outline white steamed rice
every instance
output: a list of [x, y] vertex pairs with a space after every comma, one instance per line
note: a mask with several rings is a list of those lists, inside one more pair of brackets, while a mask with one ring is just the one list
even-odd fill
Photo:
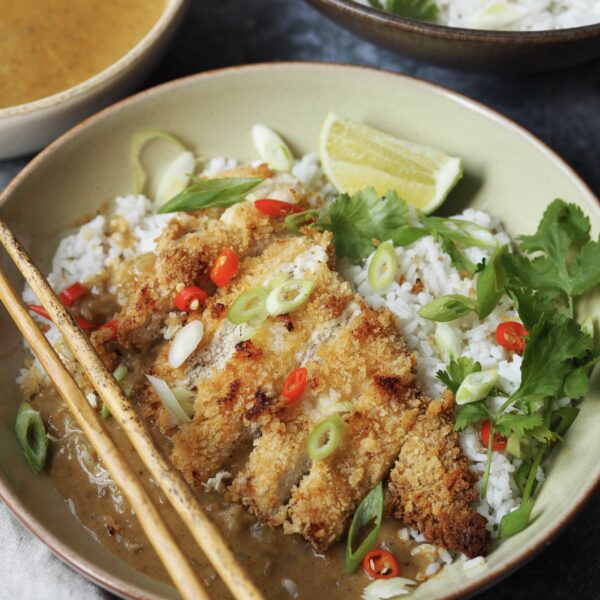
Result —
[[[583, 26], [600, 22], [600, 0], [515, 0], [511, 1], [497, 0], [435, 0], [439, 8], [438, 23], [448, 26], [481, 29], [494, 29], [524, 31], [550, 30]], [[355, 0], [360, 3], [369, 6], [369, 0]]]

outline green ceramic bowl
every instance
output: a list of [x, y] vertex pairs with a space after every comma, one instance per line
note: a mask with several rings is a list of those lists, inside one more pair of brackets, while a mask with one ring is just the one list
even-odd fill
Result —
[[436, 65], [464, 70], [509, 74], [543, 72], [564, 68], [600, 57], [600, 24], [556, 30], [534, 31], [511, 31], [481, 30], [451, 27], [397, 16], [359, 4], [353, 0], [306, 0], [337, 23], [363, 38], [404, 55]]
[[[315, 151], [320, 122], [329, 110], [424, 144], [428, 144], [464, 158], [465, 177], [443, 208], [447, 213], [469, 205], [480, 207], [499, 216], [513, 235], [533, 230], [547, 204], [558, 196], [578, 204], [591, 216], [595, 235], [600, 227], [599, 202], [572, 170], [544, 145], [515, 124], [479, 104], [441, 88], [398, 75], [356, 67], [322, 64], [284, 63], [235, 68], [203, 74], [166, 84], [110, 107], [64, 135], [33, 160], [0, 196], [0, 213], [45, 270], [60, 236], [71, 223], [91, 214], [107, 198], [133, 190], [133, 178], [127, 157], [132, 133], [148, 127], [172, 132], [205, 156], [232, 155], [242, 159], [255, 159], [249, 128], [256, 122], [265, 122], [283, 134], [297, 153]], [[0, 385], [4, 395], [0, 407], [0, 494], [23, 523], [65, 561], [106, 588], [126, 597], [176, 598], [175, 590], [140, 574], [106, 552], [77, 522], [46, 476], [32, 477], [21, 456], [12, 430], [20, 395], [14, 380], [24, 355], [20, 338], [5, 312], [0, 308]], [[468, 579], [459, 565], [423, 584], [412, 597], [430, 599], [456, 597], [472, 593], [519, 566], [553, 538], [585, 502], [600, 480], [600, 436], [600, 397], [584, 400], [581, 414], [547, 467], [548, 477], [535, 508], [533, 525], [501, 545], [488, 557], [488, 568]], [[584, 313], [599, 305], [598, 295], [584, 306]], [[9, 272], [18, 286], [22, 285], [13, 268]], [[10, 265], [4, 253], [0, 254], [4, 269]]]

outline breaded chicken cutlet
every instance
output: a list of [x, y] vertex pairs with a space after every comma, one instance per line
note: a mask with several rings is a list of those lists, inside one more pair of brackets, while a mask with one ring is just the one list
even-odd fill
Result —
[[[171, 459], [191, 485], [198, 487], [221, 470], [235, 471], [226, 496], [245, 505], [255, 515], [270, 526], [283, 525], [285, 532], [301, 534], [315, 549], [322, 551], [343, 534], [358, 504], [379, 481], [389, 478], [388, 503], [394, 515], [417, 528], [429, 540], [472, 557], [485, 552], [491, 539], [484, 520], [472, 507], [475, 479], [461, 450], [458, 435], [452, 429], [452, 396], [433, 401], [423, 394], [414, 376], [415, 359], [392, 323], [388, 310], [371, 310], [334, 271], [334, 256], [329, 233], [306, 232], [305, 236], [282, 236], [247, 203], [232, 208], [227, 220], [194, 218], [196, 230], [185, 233], [202, 244], [181, 245], [189, 252], [201, 252], [203, 265], [224, 246], [237, 248], [242, 259], [238, 273], [230, 283], [209, 297], [203, 310], [188, 316], [202, 321], [204, 332], [201, 344], [179, 369], [171, 368], [168, 360], [169, 342], [158, 342], [151, 372], [172, 386], [182, 386], [195, 393], [194, 415], [190, 422], [176, 425], [150, 386], [145, 389], [146, 411], [172, 439]], [[280, 276], [313, 281], [314, 288], [307, 302], [292, 313], [269, 318], [249, 337], [244, 325], [233, 325], [227, 318], [228, 309], [241, 293], [257, 287], [267, 287]], [[334, 453], [322, 460], [311, 460], [306, 447], [309, 433], [338, 406], [343, 406], [343, 440]], [[169, 262], [169, 278], [158, 276], [150, 283], [138, 282], [138, 291], [162, 281], [164, 299], [180, 284], [199, 284], [205, 270], [178, 270], [178, 261]], [[286, 375], [301, 366], [308, 370], [308, 385], [300, 403], [289, 408], [281, 392]], [[240, 447], [252, 446], [246, 464], [234, 469], [231, 458]], [[250, 222], [256, 224], [242, 244], [236, 234]], [[152, 314], [164, 318], [167, 303], [154, 307]], [[219, 226], [218, 243], [209, 238]], [[123, 334], [130, 337], [142, 320]], [[126, 308], [119, 323], [130, 318]], [[161, 241], [160, 246], [167, 249], [169, 242]], [[173, 224], [165, 235], [172, 236]]]

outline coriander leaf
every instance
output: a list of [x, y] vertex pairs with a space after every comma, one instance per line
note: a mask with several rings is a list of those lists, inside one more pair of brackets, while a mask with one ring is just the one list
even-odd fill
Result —
[[532, 260], [524, 256], [512, 254], [506, 254], [503, 259], [504, 265], [513, 278], [517, 279], [521, 286], [536, 290], [554, 290], [559, 289], [564, 291], [564, 285], [567, 277], [565, 268], [562, 274], [558, 272], [555, 263], [546, 257], [539, 257]]
[[370, 255], [374, 248], [374, 240], [386, 241], [392, 239], [396, 230], [406, 225], [407, 209], [405, 202], [400, 199], [395, 192], [390, 191], [381, 199], [372, 187], [366, 189], [351, 196], [344, 194], [338, 196], [330, 206], [320, 214], [317, 224], [322, 228], [330, 230], [333, 234], [333, 241], [338, 258], [348, 257], [352, 262], [357, 262]]
[[560, 436], [555, 432], [551, 430], [547, 427], [542, 425], [533, 429], [528, 432], [531, 437], [535, 439], [541, 443], [545, 443], [553, 441], [560, 440]]
[[528, 525], [533, 506], [533, 500], [528, 500], [520, 505], [519, 508], [505, 515], [502, 519], [500, 525], [498, 537], [501, 539], [505, 539], [520, 532], [525, 529]]
[[544, 314], [539, 322], [529, 330], [529, 338], [524, 352], [521, 373], [522, 378], [520, 388], [510, 397], [514, 400], [531, 396], [553, 396], [558, 394], [562, 389], [565, 378], [573, 369], [577, 360], [582, 360], [590, 352], [592, 341], [582, 330], [577, 322], [562, 315], [549, 316]]
[[502, 246], [494, 251], [478, 276], [477, 281], [477, 297], [479, 318], [483, 319], [489, 315], [497, 305], [504, 293], [504, 287], [506, 278], [501, 259], [504, 254], [506, 254], [508, 247]]
[[502, 435], [507, 437], [513, 434], [520, 438], [524, 437], [527, 433], [539, 427], [543, 426], [543, 419], [542, 415], [538, 413], [529, 415], [514, 413], [505, 413], [498, 416], [494, 421], [494, 429]]
[[182, 211], [194, 211], [214, 207], [225, 208], [242, 201], [248, 192], [263, 182], [263, 179], [255, 178], [215, 178], [213, 179], [203, 179], [197, 182], [165, 203], [157, 212], [161, 214]]
[[477, 305], [474, 300], [466, 296], [459, 294], [449, 294], [436, 299], [421, 308], [417, 311], [419, 316], [431, 320], [441, 322], [448, 322], [477, 310]]
[[381, 0], [368, 0], [370, 5], [374, 8], [381, 10], [385, 10], [384, 6], [383, 5], [380, 1]]
[[572, 295], [577, 296], [584, 293], [593, 287], [600, 283], [600, 241], [594, 241], [587, 244], [583, 247], [579, 254], [576, 255], [569, 267], [571, 277]]
[[556, 262], [562, 261], [570, 248], [576, 243], [584, 243], [589, 240], [590, 222], [581, 209], [576, 204], [568, 204], [560, 199], [555, 199], [546, 209], [535, 234], [530, 236], [519, 236], [521, 250], [528, 252], [544, 252]]
[[387, 0], [387, 11], [395, 15], [419, 20], [430, 21], [436, 21], [439, 13], [439, 8], [434, 0]]
[[562, 395], [574, 399], [585, 397], [589, 392], [589, 388], [588, 369], [583, 366], [572, 371], [567, 376], [564, 381], [564, 383]]
[[578, 206], [558, 199], [549, 205], [534, 235], [520, 237], [520, 248], [523, 252], [539, 254], [532, 259], [525, 256], [507, 255], [504, 261], [511, 274], [521, 282], [522, 286], [540, 290], [562, 290], [572, 307], [572, 296], [580, 295], [600, 282], [600, 242], [589, 242], [590, 222]]
[[557, 309], [557, 301], [558, 299], [557, 292], [539, 292], [535, 293], [528, 289], [517, 287], [509, 288], [509, 293], [515, 303], [519, 315], [526, 329], [530, 330], [539, 322], [543, 314], [553, 314]]
[[[481, 371], [481, 364], [467, 357], [459, 357], [461, 358], [451, 360], [448, 365], [445, 371], [440, 370], [436, 374], [437, 378], [441, 381], [455, 394], [458, 389], [466, 377], [472, 373]], [[479, 403], [473, 403], [473, 405], [477, 405]]]
[[480, 401], [481, 402], [475, 402], [464, 405], [458, 408], [456, 412], [455, 422], [454, 431], [461, 431], [469, 425], [475, 423], [479, 422], [490, 417], [490, 413], [484, 402]]

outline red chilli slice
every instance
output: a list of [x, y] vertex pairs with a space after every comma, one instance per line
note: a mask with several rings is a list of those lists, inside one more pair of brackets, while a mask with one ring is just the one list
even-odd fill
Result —
[[378, 548], [368, 552], [363, 559], [363, 568], [367, 575], [373, 579], [389, 579], [399, 576], [400, 570], [398, 563], [394, 555], [390, 552], [382, 548]]
[[60, 293], [60, 297], [64, 304], [69, 308], [83, 295], [87, 293], [88, 289], [79, 282], [76, 282], [64, 290]]
[[175, 307], [184, 312], [191, 312], [197, 310], [202, 305], [203, 305], [207, 297], [206, 292], [201, 288], [194, 286], [183, 288], [175, 297], [174, 302]]
[[272, 199], [259, 199], [254, 202], [256, 209], [263, 214], [274, 217], [284, 217], [289, 215], [289, 214], [302, 212], [302, 209], [296, 205], [283, 201]]
[[[506, 450], [507, 446], [507, 438], [498, 433], [495, 433], [492, 443], [492, 450], [497, 451], [502, 451]], [[483, 421], [481, 431], [481, 439], [483, 444], [487, 449], [489, 442], [489, 438], [492, 426], [491, 425], [491, 420], [487, 419]]]
[[525, 327], [521, 323], [510, 321], [508, 322], [504, 322], [499, 324], [496, 330], [496, 339], [497, 343], [505, 348], [516, 352], [520, 352], [524, 350], [526, 343], [525, 337], [528, 333]]
[[218, 256], [210, 272], [210, 276], [213, 282], [219, 287], [223, 287], [228, 284], [231, 279], [235, 276], [239, 267], [239, 260], [235, 253], [230, 249], [226, 248]]
[[307, 384], [307, 378], [308, 372], [306, 368], [300, 367], [292, 371], [285, 380], [283, 386], [282, 394], [287, 401], [285, 406], [292, 406], [298, 402], [305, 391]]

